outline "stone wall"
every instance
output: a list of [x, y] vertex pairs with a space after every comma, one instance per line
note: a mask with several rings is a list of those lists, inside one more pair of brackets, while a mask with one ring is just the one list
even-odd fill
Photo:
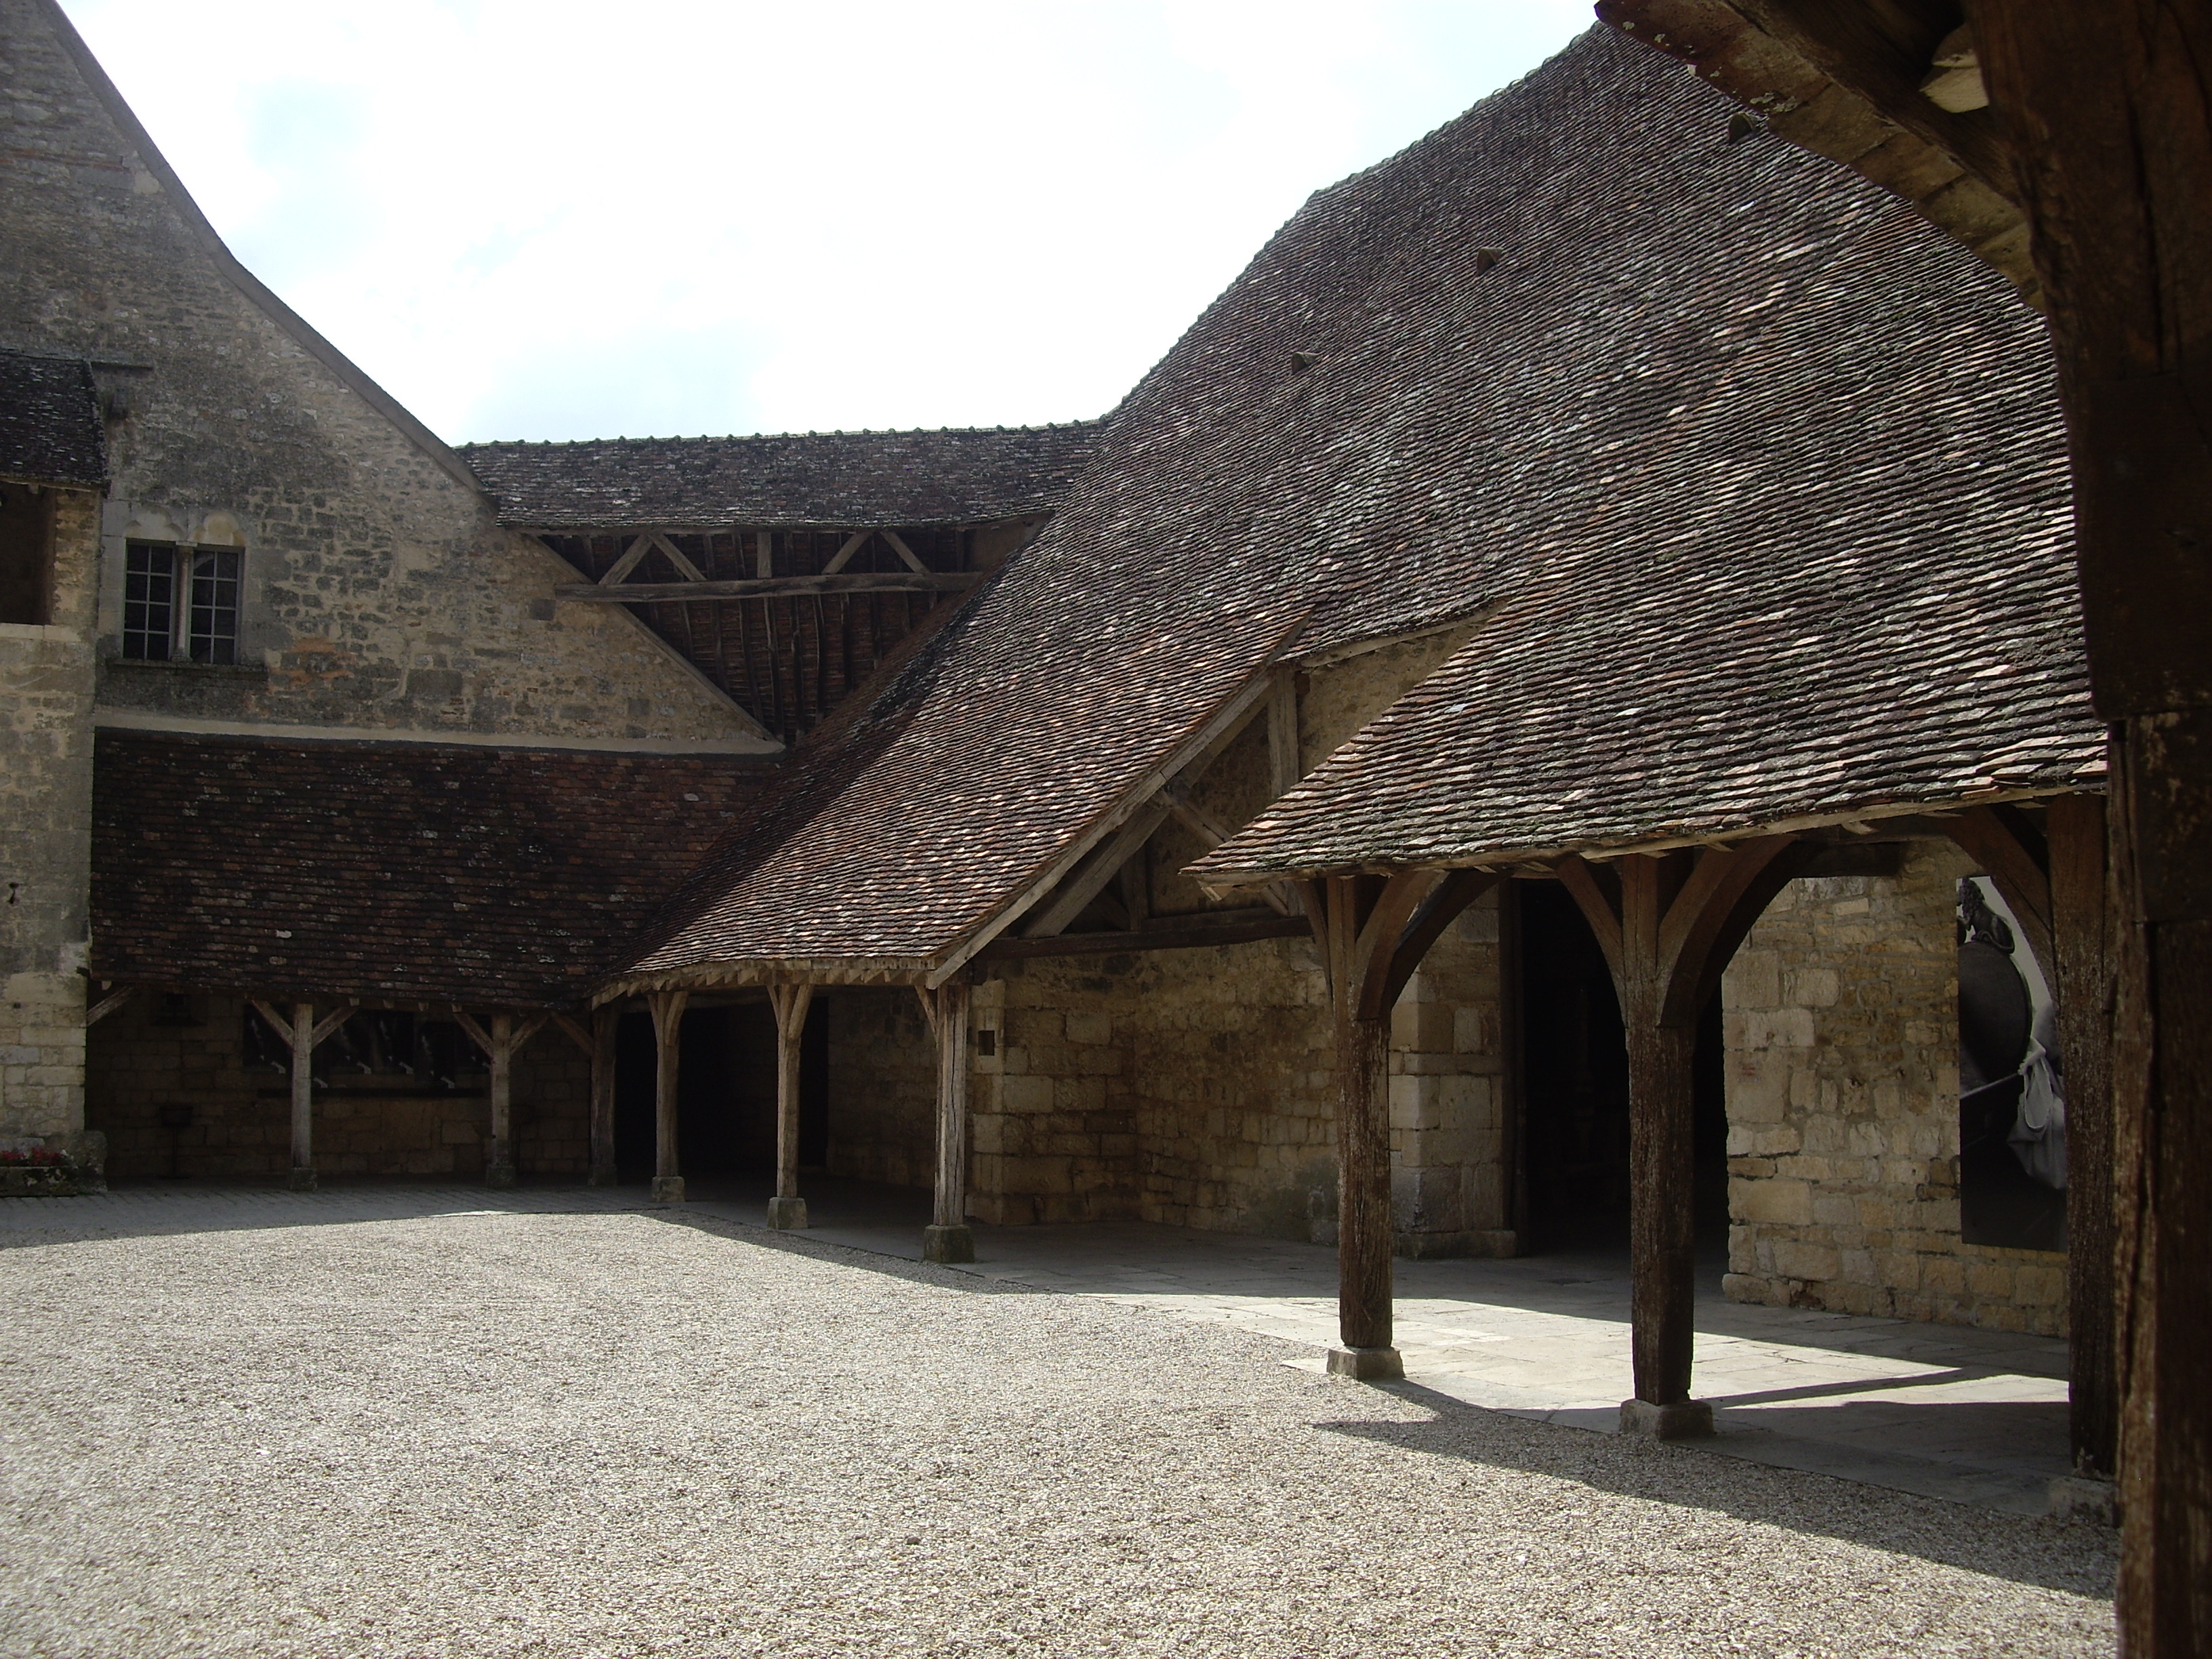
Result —
[[91, 640], [96, 600], [99, 501], [88, 491], [55, 491], [52, 527], [53, 563], [47, 623], [0, 623], [0, 1144], [64, 1143], [84, 1127], [83, 1053], [89, 881], [94, 663]]
[[[317, 343], [231, 281], [206, 244], [190, 204], [175, 198], [83, 80], [41, 10], [27, 0], [0, 0], [12, 71], [0, 107], [0, 210], [15, 256], [0, 265], [0, 342], [146, 366], [144, 372], [101, 371], [110, 391], [126, 393], [131, 413], [112, 429], [113, 486], [104, 526], [106, 575], [98, 619], [101, 717], [113, 723], [289, 726], [601, 743], [769, 749], [750, 720], [618, 606], [556, 605], [552, 588], [574, 574], [544, 547], [494, 524], [489, 505], [456, 459], [415, 437], [315, 349]], [[123, 544], [131, 536], [243, 549], [240, 660], [236, 668], [118, 665]]]
[[1723, 980], [1728, 1073], [1731, 1236], [1727, 1292], [1734, 1299], [2052, 1334], [2063, 1331], [2065, 1271], [2063, 1255], [1965, 1244], [1959, 1231], [1955, 884], [1976, 867], [1948, 843], [1912, 843], [1899, 876], [1808, 879], [1793, 883], [1756, 924]]
[[826, 992], [829, 1027], [829, 1171], [835, 1176], [906, 1187], [931, 1187], [935, 1176], [936, 1048], [915, 992], [902, 987], [880, 989], [837, 988]]
[[[87, 1085], [88, 1121], [107, 1137], [110, 1174], [128, 1180], [176, 1176], [219, 1180], [277, 1179], [289, 1168], [289, 1076], [284, 1070], [258, 1064], [246, 1040], [245, 1001], [226, 994], [140, 993], [89, 1033]], [[330, 1064], [327, 1047], [315, 1105], [314, 1164], [319, 1175], [477, 1178], [483, 1173], [490, 1108], [481, 1069], [457, 1070], [451, 1091], [431, 1090], [404, 1076], [362, 1076]], [[518, 1165], [523, 1176], [581, 1176], [588, 1168], [589, 1064], [580, 1048], [550, 1025], [537, 1034], [514, 1060], [512, 1100]]]
[[[1035, 959], [1000, 964], [1001, 977], [977, 988], [971, 1209], [980, 1218], [1002, 1224], [1125, 1218], [1326, 1243], [1335, 1238], [1334, 1058], [1323, 978], [1309, 942], [1290, 938], [1231, 946]], [[1498, 1015], [1498, 906], [1487, 900], [1449, 929], [1394, 1012], [1390, 1087], [1395, 1223], [1402, 1254], [1510, 1253], [1504, 1214], [1502, 1022]]]

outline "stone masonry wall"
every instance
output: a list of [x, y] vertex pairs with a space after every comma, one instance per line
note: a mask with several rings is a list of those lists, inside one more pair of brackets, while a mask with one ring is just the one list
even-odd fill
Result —
[[[110, 1174], [128, 1180], [177, 1176], [221, 1180], [279, 1178], [289, 1166], [289, 1079], [284, 1071], [251, 1064], [242, 999], [224, 994], [141, 993], [90, 1031], [87, 1117], [108, 1139]], [[481, 1069], [459, 1072], [453, 1093], [428, 1091], [406, 1077], [356, 1076], [331, 1067], [327, 1084], [316, 1091], [313, 1162], [319, 1175], [477, 1178], [482, 1175], [490, 1109]], [[589, 1060], [562, 1031], [550, 1026], [540, 1030], [515, 1059], [511, 1097], [518, 1165], [523, 1176], [581, 1176], [588, 1168]]]
[[828, 992], [830, 1172], [839, 1176], [906, 1187], [933, 1186], [935, 1166], [935, 1045], [914, 991], [902, 987], [882, 989], [836, 988]]
[[[1003, 977], [977, 988], [974, 1024], [994, 1052], [975, 1054], [973, 1211], [1000, 1224], [1123, 1218], [1327, 1243], [1334, 1240], [1334, 1060], [1325, 991], [1310, 944], [1289, 938], [1231, 946], [1028, 960], [1001, 964]], [[1449, 932], [1394, 1012], [1390, 1087], [1395, 1222], [1401, 1254], [1510, 1253], [1504, 1208], [1496, 904], [1479, 905]]]
[[2063, 1331], [2065, 1263], [2061, 1255], [1965, 1244], [1959, 1235], [1955, 883], [1976, 867], [1948, 844], [1913, 843], [1899, 877], [1813, 879], [1793, 882], [1756, 925], [1723, 979], [1728, 1075], [1731, 1233], [1727, 1292], [1733, 1299], [2052, 1334]]
[[[0, 342], [150, 366], [145, 373], [101, 372], [108, 390], [127, 393], [132, 412], [114, 426], [99, 623], [102, 717], [622, 743], [764, 746], [748, 719], [617, 606], [556, 605], [552, 591], [568, 568], [534, 541], [496, 526], [483, 495], [446, 468], [228, 279], [154, 173], [82, 79], [40, 9], [26, 0], [0, 0], [11, 70], [0, 105], [0, 207], [14, 256], [0, 264]], [[129, 665], [118, 662], [123, 543], [131, 536], [243, 547], [245, 573], [239, 666]]]
[[96, 602], [98, 500], [88, 491], [56, 491], [52, 525], [53, 568], [48, 624], [0, 623], [0, 1144], [66, 1143], [85, 1127], [83, 1077], [92, 776], [93, 625]]

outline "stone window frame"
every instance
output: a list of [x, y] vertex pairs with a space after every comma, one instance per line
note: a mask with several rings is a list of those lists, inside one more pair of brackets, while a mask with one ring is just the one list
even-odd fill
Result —
[[[121, 666], [235, 673], [246, 666], [252, 628], [247, 599], [255, 557], [241, 518], [221, 510], [191, 514], [112, 501], [105, 534], [106, 579], [102, 583], [102, 655]], [[143, 550], [157, 550], [168, 556], [166, 623], [160, 629], [167, 654], [156, 655], [144, 648], [133, 597], [134, 566]], [[228, 589], [210, 617], [206, 605], [194, 605], [194, 590], [205, 580]], [[199, 569], [204, 558], [216, 567], [210, 572]]]

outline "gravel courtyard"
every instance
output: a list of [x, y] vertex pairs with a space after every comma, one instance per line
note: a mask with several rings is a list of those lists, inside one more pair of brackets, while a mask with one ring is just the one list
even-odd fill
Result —
[[67, 1200], [13, 1200], [46, 1206], [0, 1258], [0, 1645], [7, 1656], [1224, 1655], [2043, 1656], [2111, 1653], [2110, 1535], [1485, 1413], [1411, 1389], [1379, 1389], [1289, 1368], [1285, 1345], [1142, 1310], [1004, 1285], [686, 1213], [496, 1212], [72, 1239]]

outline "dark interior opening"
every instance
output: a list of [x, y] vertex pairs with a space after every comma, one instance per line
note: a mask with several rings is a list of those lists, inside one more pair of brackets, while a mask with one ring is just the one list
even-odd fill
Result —
[[[774, 1013], [765, 1001], [689, 1009], [678, 1036], [678, 1164], [686, 1179], [773, 1174], [775, 1156], [776, 1033]], [[645, 1182], [654, 1174], [656, 1054], [651, 1016], [637, 1012], [622, 1017], [617, 1032], [615, 1133], [617, 1178], [623, 1182]], [[802, 1036], [799, 1147], [800, 1167], [820, 1167], [828, 1161], [829, 1036], [827, 997], [816, 994]]]
[[[1629, 1181], [1628, 1074], [1624, 1030], [1614, 987], [1601, 950], [1573, 897], [1555, 881], [1529, 881], [1520, 884], [1520, 951], [1525, 1206], [1520, 1228], [1525, 1249], [1534, 1252], [1584, 1248], [1626, 1248], [1628, 1236]], [[1720, 1000], [1717, 994], [1700, 1016], [1693, 1065], [1696, 1182], [1684, 1200], [1696, 1206], [1701, 1243], [1724, 1243], [1727, 1224], [1725, 1073]]]
[[0, 623], [42, 625], [51, 623], [52, 560], [52, 495], [18, 483], [0, 483]]

